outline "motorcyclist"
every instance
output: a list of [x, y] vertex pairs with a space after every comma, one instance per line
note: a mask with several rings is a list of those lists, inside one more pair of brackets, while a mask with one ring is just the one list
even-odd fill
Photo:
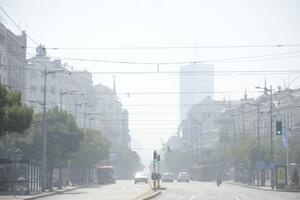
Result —
[[218, 173], [216, 178], [217, 186], [221, 186], [220, 185], [222, 182], [222, 178], [220, 173]]

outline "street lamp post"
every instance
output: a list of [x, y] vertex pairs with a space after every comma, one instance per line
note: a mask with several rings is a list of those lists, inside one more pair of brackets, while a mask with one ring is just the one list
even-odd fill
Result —
[[43, 107], [43, 140], [42, 139], [43, 143], [42, 162], [42, 191], [44, 192], [46, 188], [46, 147], [47, 143], [46, 132], [46, 97], [47, 79], [47, 70], [45, 66], [44, 73], [44, 90]]
[[270, 89], [266, 88], [256, 87], [258, 89], [263, 89], [270, 92], [270, 157], [271, 161], [270, 161], [272, 165], [271, 168], [271, 188], [274, 189], [275, 184], [274, 163], [273, 146], [273, 115], [272, 117], [273, 109], [273, 104], [272, 95], [273, 90], [272, 89], [272, 85], [270, 85]]
[[42, 191], [45, 191], [46, 187], [46, 181], [47, 163], [46, 161], [47, 157], [47, 149], [46, 151], [47, 144], [47, 140], [46, 115], [46, 106], [47, 88], [47, 75], [58, 72], [64, 71], [65, 70], [47, 71], [47, 69], [45, 66], [44, 71], [44, 88], [43, 107], [43, 139], [43, 143], [42, 148], [43, 146], [42, 157]]
[[[257, 156], [257, 161], [260, 161], [261, 157], [260, 159], [260, 104], [253, 103], [249, 103], [249, 102], [246, 104], [252, 105], [257, 107], [257, 153], [256, 158]], [[257, 184], [259, 187], [260, 179], [260, 170], [259, 168], [259, 172], [257, 176]]]
[[[271, 162], [274, 163], [273, 146], [273, 122], [272, 115], [273, 109], [272, 90], [272, 84], [270, 87], [270, 135], [271, 151]], [[271, 173], [271, 186], [273, 190], [274, 188], [275, 181], [274, 178], [275, 180], [274, 173], [274, 168], [273, 166]]]

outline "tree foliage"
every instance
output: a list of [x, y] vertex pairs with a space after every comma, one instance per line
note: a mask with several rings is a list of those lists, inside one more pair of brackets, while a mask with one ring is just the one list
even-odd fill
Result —
[[4, 85], [0, 85], [0, 136], [3, 135], [8, 132], [9, 133], [13, 132], [24, 133], [26, 129], [30, 127], [32, 120], [33, 111], [29, 108], [21, 103], [21, 95], [19, 92], [7, 90]]
[[80, 145], [79, 151], [77, 152], [71, 160], [71, 164], [72, 166], [77, 168], [86, 169], [94, 166], [109, 156], [109, 149], [110, 145], [109, 141], [102, 136], [100, 132], [96, 130], [86, 129], [85, 129], [83, 133], [83, 140]]
[[143, 169], [144, 167], [141, 163], [141, 161], [139, 155], [134, 151], [128, 148], [124, 148], [118, 153], [118, 157], [116, 163], [116, 176], [121, 179], [125, 179], [132, 178], [136, 172], [137, 172]]
[[[81, 140], [83, 139], [82, 131], [78, 128], [72, 115], [71, 115], [66, 112], [61, 112], [57, 108], [50, 110], [46, 113], [47, 129], [47, 162], [49, 167], [53, 168], [66, 166], [68, 162], [72, 157], [79, 149]], [[25, 156], [32, 159], [40, 160], [42, 156], [42, 114], [39, 113], [34, 116], [32, 127], [28, 130], [26, 134], [26, 138], [22, 140], [22, 146], [24, 150]]]

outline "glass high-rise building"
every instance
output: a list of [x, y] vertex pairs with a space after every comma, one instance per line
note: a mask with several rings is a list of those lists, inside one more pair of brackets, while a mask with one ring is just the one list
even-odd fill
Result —
[[214, 99], [214, 74], [213, 76], [214, 69], [214, 65], [210, 64], [193, 64], [181, 66], [180, 71], [180, 78], [179, 82], [180, 86], [180, 121], [184, 120], [188, 111], [192, 106], [192, 105], [196, 104], [208, 96]]

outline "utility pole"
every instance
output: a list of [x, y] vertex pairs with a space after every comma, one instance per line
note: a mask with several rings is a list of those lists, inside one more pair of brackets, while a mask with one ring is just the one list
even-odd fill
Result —
[[194, 133], [196, 136], [196, 161], [198, 164], [199, 160], [199, 138], [198, 127], [194, 127]]
[[84, 115], [84, 130], [86, 127], [86, 116], [87, 114], [85, 110]]
[[47, 71], [45, 66], [44, 73], [44, 90], [43, 107], [43, 140], [42, 161], [42, 191], [44, 192], [46, 188], [46, 174], [47, 170], [46, 156], [47, 136], [46, 131], [46, 99], [47, 77]]
[[201, 165], [203, 162], [203, 133], [202, 122], [200, 125], [200, 155]]
[[[258, 139], [257, 144], [257, 159], [260, 163], [260, 106], [261, 105], [257, 104], [257, 112], [258, 110], [257, 116], [258, 114], [257, 119], [257, 141]], [[261, 170], [259, 169], [258, 168], [259, 172], [258, 170], [257, 180], [257, 184], [259, 187], [260, 183], [260, 176]]]
[[243, 120], [242, 124], [242, 128], [243, 130], [242, 131], [244, 136], [245, 134], [245, 108], [244, 106], [242, 113], [242, 122]]
[[273, 166], [271, 170], [271, 185], [272, 189], [274, 189], [275, 179], [274, 174], [274, 170], [275, 166], [274, 163], [273, 146], [273, 120], [272, 115], [273, 109], [272, 90], [272, 85], [270, 85], [270, 145], [271, 149], [269, 150], [271, 150], [270, 155], [271, 153], [271, 162]]
[[236, 146], [236, 136], [237, 138], [236, 131], [235, 119], [235, 115], [234, 110], [232, 114], [233, 126], [233, 135], [234, 133], [233, 138], [233, 145]]
[[[235, 114], [234, 109], [232, 113], [233, 127], [233, 147], [236, 147], [236, 133], [235, 118]], [[234, 181], [236, 181], [237, 177], [237, 161], [238, 160], [234, 159]]]

